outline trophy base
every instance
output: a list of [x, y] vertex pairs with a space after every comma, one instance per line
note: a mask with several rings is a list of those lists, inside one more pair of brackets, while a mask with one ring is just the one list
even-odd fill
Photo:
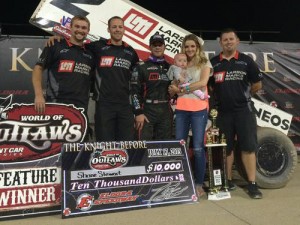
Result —
[[221, 191], [210, 193], [208, 193], [208, 200], [212, 200], [216, 201], [220, 200], [229, 199], [231, 198], [231, 195], [229, 191], [221, 190]]

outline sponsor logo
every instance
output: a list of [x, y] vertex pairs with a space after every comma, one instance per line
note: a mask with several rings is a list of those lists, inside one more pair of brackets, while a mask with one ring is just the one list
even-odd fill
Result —
[[293, 103], [291, 102], [285, 102], [285, 104], [284, 108], [289, 109], [293, 109], [294, 107]]
[[300, 116], [294, 116], [292, 119], [292, 121], [296, 121], [300, 122]]
[[70, 29], [71, 25], [71, 18], [69, 17], [63, 16], [60, 20], [61, 25], [69, 29]]
[[259, 89], [261, 90], [258, 90], [256, 94], [261, 95], [265, 95], [266, 93], [267, 92], [263, 89]]
[[68, 39], [71, 37], [71, 32], [67, 29], [59, 25], [55, 25], [52, 30], [56, 33], [63, 36], [64, 37]]
[[94, 199], [94, 197], [89, 194], [85, 193], [83, 194], [78, 197], [76, 202], [77, 204], [76, 208], [81, 210], [82, 211], [88, 211], [92, 206]]
[[283, 76], [283, 81], [286, 82], [290, 82], [291, 80], [289, 77]]
[[19, 163], [38, 160], [44, 158], [56, 155], [60, 153], [62, 143], [67, 142], [67, 143], [80, 142], [82, 141], [85, 135], [87, 127], [87, 120], [81, 109], [76, 108], [72, 105], [46, 103], [46, 110], [44, 114], [39, 114], [35, 111], [34, 104], [11, 104], [12, 95], [5, 98], [0, 98], [0, 163]]
[[101, 57], [100, 61], [100, 65], [98, 66], [103, 67], [112, 67], [115, 57], [111, 56], [103, 56], [104, 57]]
[[277, 108], [278, 106], [277, 102], [275, 101], [271, 101], [270, 104], [270, 106]]
[[58, 72], [72, 72], [75, 65], [75, 62], [71, 60], [61, 60], [59, 65]]
[[126, 150], [118, 149], [115, 149], [111, 150], [96, 150], [92, 156], [90, 162], [90, 167], [99, 170], [104, 170], [113, 169], [124, 166], [127, 164], [128, 160], [128, 156]]
[[300, 92], [300, 88], [288, 88], [286, 89], [276, 88], [274, 91], [275, 94], [299, 94]]
[[160, 78], [159, 73], [150, 73], [149, 78], [149, 80], [159, 80]]
[[0, 95], [12, 95], [10, 94], [17, 95], [27, 95], [29, 94], [29, 90], [14, 90], [10, 89], [12, 90], [0, 90]]
[[145, 39], [150, 32], [157, 26], [158, 23], [159, 22], [149, 17], [134, 9], [131, 9], [123, 18], [124, 20], [125, 30], [131, 33], [140, 38]]
[[256, 109], [257, 123], [258, 126], [265, 127], [270, 127], [279, 130], [285, 134], [287, 134], [291, 124], [292, 116], [292, 115], [275, 107], [277, 104], [276, 102], [272, 103], [272, 105], [271, 106], [254, 98], [252, 98], [252, 100]]
[[221, 72], [217, 72], [213, 74], [215, 75], [213, 75], [215, 79], [215, 82], [218, 83], [224, 82], [225, 74], [227, 72], [223, 71]]

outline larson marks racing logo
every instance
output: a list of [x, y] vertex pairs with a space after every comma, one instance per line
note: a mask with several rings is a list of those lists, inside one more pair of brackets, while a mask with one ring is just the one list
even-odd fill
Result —
[[11, 104], [12, 100], [12, 95], [5, 98], [0, 98], [0, 162], [5, 163], [28, 162], [56, 155], [60, 153], [62, 144], [66, 142], [70, 143], [75, 142], [82, 142], [87, 130], [87, 120], [81, 109], [76, 108], [72, 105], [47, 103], [45, 113], [39, 115], [34, 108], [34, 104], [19, 104], [17, 103]]
[[127, 150], [120, 149], [116, 149], [110, 150], [112, 149], [106, 150], [101, 150], [97, 149], [91, 157], [90, 163], [90, 167], [95, 169], [98, 170], [106, 170], [113, 169], [124, 166], [127, 164], [128, 160], [128, 155], [126, 151]]

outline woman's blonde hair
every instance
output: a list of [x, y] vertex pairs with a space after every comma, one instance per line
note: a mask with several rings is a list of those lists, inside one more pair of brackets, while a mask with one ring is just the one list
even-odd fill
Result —
[[203, 48], [198, 37], [196, 35], [192, 34], [189, 34], [185, 36], [182, 42], [181, 51], [183, 53], [185, 53], [185, 43], [190, 40], [195, 42], [197, 49], [196, 53], [194, 58], [192, 59], [195, 66], [197, 67], [201, 67], [206, 64], [208, 60], [204, 53]]

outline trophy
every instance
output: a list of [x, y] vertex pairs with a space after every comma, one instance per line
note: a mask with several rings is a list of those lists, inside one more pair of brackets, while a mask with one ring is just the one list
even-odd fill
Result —
[[216, 109], [212, 109], [210, 112], [210, 115], [212, 119], [212, 127], [210, 127], [207, 133], [207, 144], [217, 144], [219, 139], [218, 136], [219, 138], [219, 128], [217, 128], [216, 124], [216, 120], [218, 113]]
[[[220, 134], [219, 128], [218, 128], [216, 124], [216, 120], [218, 115], [218, 111], [216, 109], [212, 109], [209, 114], [212, 120], [212, 126], [207, 130], [206, 135], [206, 145], [208, 153], [208, 159], [209, 181], [209, 197], [212, 196], [216, 196], [219, 192], [221, 189], [226, 191], [227, 193], [228, 191], [228, 186], [226, 170], [226, 148], [227, 144], [226, 143], [225, 134]], [[215, 168], [213, 164], [213, 149], [222, 149], [222, 168]]]

